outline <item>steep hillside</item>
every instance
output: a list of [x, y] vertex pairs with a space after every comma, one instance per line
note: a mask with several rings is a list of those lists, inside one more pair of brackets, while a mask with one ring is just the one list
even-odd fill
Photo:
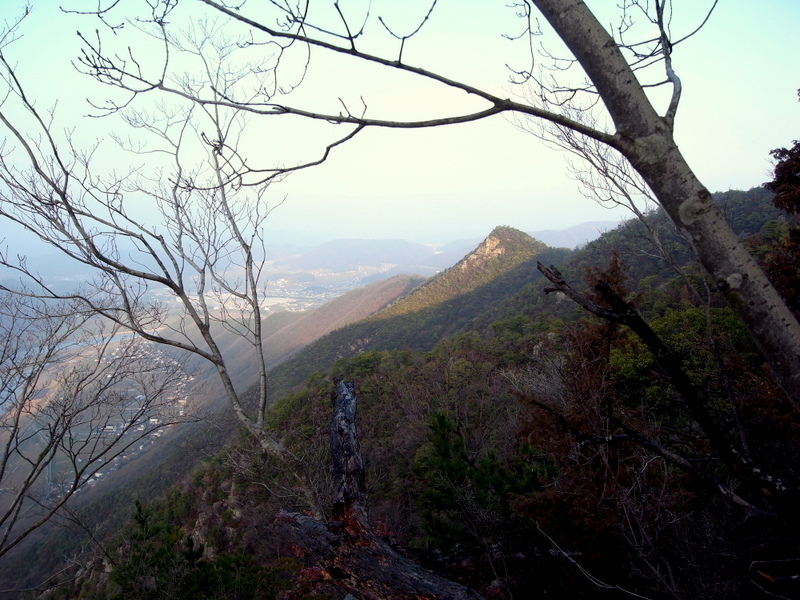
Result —
[[290, 357], [298, 350], [310, 344], [324, 335], [370, 317], [397, 299], [403, 297], [420, 284], [424, 278], [411, 275], [398, 275], [389, 279], [350, 291], [312, 311], [302, 314], [297, 318], [292, 319], [284, 326], [268, 336], [265, 341], [269, 366], [277, 365]]
[[374, 319], [384, 319], [433, 307], [476, 290], [511, 271], [521, 264], [530, 260], [546, 250], [547, 246], [524, 233], [509, 227], [496, 227], [480, 245], [454, 265], [435, 277], [431, 278], [408, 295], [399, 299], [386, 309], [375, 315]]
[[[646, 216], [646, 223], [633, 219], [627, 220], [569, 255], [562, 261], [551, 261], [542, 256], [541, 261], [546, 266], [555, 265], [572, 286], [580, 290], [586, 288], [593, 275], [605, 269], [615, 255], [618, 259], [621, 273], [634, 298], [645, 299], [670, 288], [678, 295], [690, 294], [690, 284], [699, 282], [702, 274], [692, 250], [663, 212], [657, 209]], [[556, 294], [545, 294], [544, 289], [550, 285], [547, 280], [533, 280], [526, 286], [494, 303], [474, 324], [477, 330], [485, 330], [492, 322], [520, 314], [542, 324], [555, 319], [570, 319], [584, 312], [575, 304]], [[770, 192], [758, 186], [746, 191], [732, 190], [714, 194], [715, 199], [723, 209], [735, 232], [742, 237], [751, 236], [781, 221], [784, 217], [772, 203]]]
[[369, 350], [404, 348], [428, 351], [442, 338], [470, 328], [472, 323], [497, 303], [541, 276], [535, 268], [536, 261], [561, 262], [570, 251], [562, 249], [551, 249], [524, 233], [509, 227], [498, 227], [473, 251], [452, 267], [430, 279], [373, 316], [328, 334], [271, 373], [276, 389], [286, 392], [303, 383], [313, 372], [323, 370], [338, 359]]
[[[266, 366], [271, 367], [285, 360], [302, 348], [330, 332], [368, 317], [407, 293], [421, 282], [421, 277], [403, 275], [384, 280], [351, 291], [317, 308], [302, 312], [282, 312], [269, 315], [263, 322]], [[231, 331], [220, 329], [217, 333], [219, 344], [234, 380], [243, 390], [253, 384], [257, 378], [251, 344]], [[200, 359], [192, 358], [189, 366], [199, 380], [212, 387], [217, 385], [215, 373]]]

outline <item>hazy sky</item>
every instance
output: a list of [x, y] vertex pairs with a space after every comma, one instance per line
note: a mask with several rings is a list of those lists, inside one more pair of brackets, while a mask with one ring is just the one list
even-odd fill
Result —
[[[310, 234], [320, 241], [336, 238], [402, 238], [425, 243], [486, 235], [495, 225], [510, 225], [524, 230], [559, 229], [587, 221], [619, 219], [627, 213], [605, 209], [582, 197], [575, 182], [567, 175], [565, 155], [551, 150], [501, 116], [475, 123], [424, 130], [370, 130], [335, 151], [324, 165], [294, 175], [269, 191], [273, 202], [285, 196], [287, 200], [271, 215], [268, 228], [273, 240], [305, 242]], [[673, 64], [685, 87], [676, 123], [677, 142], [702, 181], [713, 191], [753, 187], [769, 179], [769, 150], [799, 138], [800, 53], [794, 40], [800, 23], [800, 4], [795, 0], [723, 0], [701, 33], [676, 48]], [[408, 42], [404, 61], [514, 97], [522, 91], [509, 83], [507, 64], [524, 68], [524, 48], [501, 37], [516, 32], [519, 22], [505, 3], [473, 0], [441, 0], [421, 36]], [[85, 97], [101, 98], [108, 92], [76, 74], [69, 63], [78, 50], [76, 28], [88, 33], [96, 26], [89, 18], [60, 14], [57, 5], [97, 5], [83, 0], [30, 0], [34, 11], [21, 31], [24, 38], [6, 50], [42, 107], [59, 100], [55, 121], [75, 127], [82, 140], [105, 139], [109, 130], [120, 130], [119, 121], [80, 118], [89, 111]], [[440, 115], [465, 101], [462, 97], [409, 77], [334, 61], [315, 51], [307, 81], [301, 89], [306, 102], [338, 106], [340, 97], [348, 106], [357, 106], [362, 96], [374, 117]], [[281, 116], [282, 121], [263, 127], [253, 151], [290, 164], [302, 150], [315, 156], [322, 135]], [[374, 1], [373, 9], [399, 30], [413, 28], [425, 1]], [[676, 0], [676, 37], [692, 29], [709, 3], [700, 0]], [[181, 0], [174, 21], [201, 19], [196, 0]], [[535, 41], [557, 50], [558, 40], [546, 33]], [[3, 2], [2, 15], [9, 20], [17, 14], [12, 2]], [[588, 4], [602, 10], [618, 3], [599, 0]], [[389, 47], [393, 41], [375, 36], [374, 47]], [[602, 21], [611, 22], [613, 13], [605, 13]]]

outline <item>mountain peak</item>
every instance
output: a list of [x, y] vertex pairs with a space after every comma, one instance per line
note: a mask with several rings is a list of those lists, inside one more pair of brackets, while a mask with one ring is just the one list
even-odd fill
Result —
[[406, 296], [375, 316], [381, 318], [412, 311], [439, 304], [445, 301], [473, 290], [510, 271], [522, 263], [533, 258], [548, 247], [544, 244], [523, 232], [507, 226], [501, 226], [496, 228], [473, 250], [452, 267], [429, 279]]
[[510, 256], [519, 254], [532, 256], [542, 249], [543, 245], [527, 234], [511, 227], [505, 226], [498, 226], [491, 232], [477, 248], [462, 259], [455, 267], [462, 271], [470, 270], [484, 267], [487, 262], [507, 254]]

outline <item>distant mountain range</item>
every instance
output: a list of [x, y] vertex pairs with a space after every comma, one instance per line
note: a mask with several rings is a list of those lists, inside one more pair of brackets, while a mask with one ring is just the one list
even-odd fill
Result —
[[[420, 244], [398, 239], [388, 240], [346, 239], [333, 240], [313, 247], [274, 245], [267, 248], [266, 258], [276, 271], [310, 271], [320, 269], [332, 271], [347, 271], [363, 266], [387, 265], [387, 269], [380, 274], [366, 277], [362, 280], [364, 284], [401, 273], [429, 276], [453, 265], [483, 242], [481, 238], [468, 238], [434, 246]], [[619, 224], [613, 221], [594, 221], [561, 230], [545, 230], [526, 233], [532, 238], [554, 248], [575, 248], [598, 238], [601, 234], [614, 228]]]
[[[482, 242], [481, 237], [457, 240], [441, 245], [427, 245], [401, 240], [339, 239], [312, 246], [305, 246], [284, 244], [266, 246], [264, 259], [269, 265], [265, 271], [270, 280], [285, 278], [291, 281], [305, 281], [313, 286], [315, 278], [310, 272], [322, 270], [335, 273], [356, 272], [352, 287], [365, 285], [401, 274], [429, 277], [453, 265]], [[82, 284], [93, 276], [91, 269], [68, 258], [48, 246], [36, 245], [15, 248], [12, 243], [9, 247], [9, 253], [28, 256], [30, 266], [57, 291], [64, 292]], [[548, 230], [528, 232], [531, 237], [551, 247], [572, 249], [590, 242], [619, 224], [613, 221], [594, 221], [561, 230]], [[13, 286], [19, 274], [1, 272], [0, 282]], [[367, 266], [372, 270], [359, 276], [357, 271]]]
[[580, 224], [566, 229], [556, 230], [547, 230], [526, 232], [532, 237], [552, 247], [563, 247], [574, 249], [584, 245], [598, 238], [604, 233], [617, 227], [621, 223], [618, 221], [593, 221]]

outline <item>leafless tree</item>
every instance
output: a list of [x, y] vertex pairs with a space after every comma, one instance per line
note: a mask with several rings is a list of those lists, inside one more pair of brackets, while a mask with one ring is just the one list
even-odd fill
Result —
[[0, 558], [43, 524], [57, 516], [78, 491], [97, 482], [109, 469], [116, 470], [114, 462], [164, 428], [185, 420], [188, 379], [181, 364], [148, 345], [128, 337], [119, 339], [121, 328], [101, 321], [77, 302], [47, 303], [4, 292], [0, 297]]
[[[581, 0], [522, 0], [511, 7], [521, 17], [522, 30], [512, 35], [531, 45], [531, 63], [536, 62], [532, 39], [539, 34], [538, 16], [548, 23], [572, 56], [558, 60], [549, 77], [534, 77], [534, 65], [515, 71], [514, 81], [535, 85], [535, 100], [512, 100], [406, 61], [410, 46], [440, 8], [435, 1], [420, 13], [417, 25], [404, 32], [370, 5], [359, 8], [321, 1], [250, 3], [201, 0], [188, 4], [228, 18], [228, 26], [247, 36], [239, 48], [245, 51], [259, 50], [263, 58], [253, 72], [262, 77], [263, 85], [242, 96], [210, 84], [187, 92], [173, 77], [173, 29], [183, 27], [180, 12], [187, 4], [170, 1], [146, 2], [145, 13], [121, 13], [136, 8], [135, 2], [109, 1], [90, 11], [115, 33], [127, 17], [162, 42], [162, 61], [156, 68], [137, 61], [133, 40], [129, 50], [116, 51], [107, 46], [112, 36], [89, 37], [80, 62], [84, 71], [122, 91], [123, 97], [99, 107], [112, 112], [136, 103], [142, 95], [157, 93], [190, 100], [200, 106], [236, 109], [258, 117], [300, 116], [320, 122], [352, 126], [313, 157], [289, 169], [300, 168], [323, 161], [332, 148], [370, 127], [421, 128], [474, 121], [498, 114], [515, 114], [545, 121], [564, 131], [617, 152], [627, 161], [698, 254], [698, 259], [751, 332], [787, 395], [800, 409], [800, 325], [728, 225], [719, 207], [682, 156], [672, 135], [683, 86], [672, 64], [675, 46], [702, 28], [703, 19], [694, 30], [679, 35], [672, 32], [672, 3], [668, 0], [623, 2], [620, 24], [610, 32]], [[307, 98], [293, 104], [289, 93], [301, 84], [312, 54], [319, 52], [356, 59], [388, 70], [402, 72], [467, 95], [484, 107], [425, 120], [398, 120], [370, 117], [365, 101], [357, 108], [338, 99], [339, 111], [328, 109], [337, 99], [318, 96], [316, 109]], [[259, 185], [277, 174], [274, 167], [260, 168], [244, 162], [238, 182]], [[660, 85], [669, 90], [666, 110], [659, 114], [645, 90]], [[381, 32], [387, 37], [380, 53], [370, 53], [373, 39]], [[594, 122], [575, 117], [574, 110], [601, 117]], [[640, 36], [638, 22], [651, 26]], [[568, 66], [579, 75], [569, 76]]]
[[[103, 177], [94, 170], [98, 150], [80, 151], [69, 134], [60, 135], [27, 95], [21, 79], [4, 54], [0, 54], [7, 90], [0, 118], [11, 138], [0, 158], [0, 215], [92, 271], [95, 278], [82, 290], [64, 294], [52, 288], [26, 261], [10, 255], [0, 256], [0, 264], [23, 275], [32, 296], [45, 299], [71, 298], [92, 314], [97, 315], [147, 341], [162, 344], [200, 358], [213, 365], [229, 403], [240, 422], [258, 439], [263, 449], [288, 464], [311, 510], [320, 518], [323, 512], [301, 458], [287, 449], [265, 426], [268, 397], [262, 332], [263, 264], [263, 223], [272, 208], [263, 195], [277, 170], [258, 186], [246, 185], [247, 159], [239, 150], [238, 140], [247, 126], [243, 111], [234, 107], [193, 102], [157, 107], [150, 113], [132, 108], [123, 114], [127, 124], [142, 135], [136, 140], [117, 136], [118, 146], [138, 163], [127, 172]], [[232, 97], [251, 68], [237, 67], [228, 60], [233, 42], [218, 37], [219, 29], [209, 22], [167, 41], [200, 65], [200, 76], [182, 75], [177, 82], [181, 94], [191, 99], [208, 86]], [[219, 341], [229, 331], [249, 343], [259, 388], [255, 407], [246, 404], [243, 395], [251, 383], [234, 381]], [[28, 159], [28, 166], [19, 168], [12, 144]], [[26, 116], [12, 123], [12, 114]]]

